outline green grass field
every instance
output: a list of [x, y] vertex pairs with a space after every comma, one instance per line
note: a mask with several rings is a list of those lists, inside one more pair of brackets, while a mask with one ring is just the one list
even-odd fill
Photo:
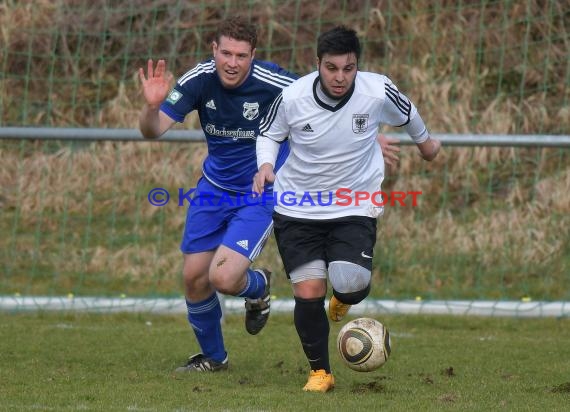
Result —
[[570, 402], [570, 319], [522, 319], [432, 316], [385, 316], [381, 319], [391, 330], [393, 347], [392, 356], [386, 365], [375, 372], [357, 373], [342, 365], [334, 347], [336, 335], [343, 323], [332, 325], [330, 342], [332, 363], [337, 383], [335, 391], [325, 394], [308, 394], [300, 390], [306, 380], [307, 366], [289, 314], [272, 315], [267, 328], [254, 338], [246, 334], [241, 316], [233, 315], [226, 318], [225, 337], [231, 363], [229, 372], [213, 374], [176, 376], [172, 370], [198, 349], [184, 316], [140, 314], [0, 313], [0, 410], [11, 411], [276, 411], [344, 411], [348, 410], [433, 411], [449, 410], [458, 411], [566, 411]]

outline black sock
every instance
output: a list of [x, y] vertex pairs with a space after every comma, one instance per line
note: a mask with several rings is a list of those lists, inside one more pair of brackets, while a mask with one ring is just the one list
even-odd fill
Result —
[[324, 305], [325, 297], [311, 299], [304, 299], [295, 297], [294, 322], [304, 351], [312, 370], [324, 369], [327, 373], [331, 373], [329, 358], [328, 346], [329, 330], [329, 324]]

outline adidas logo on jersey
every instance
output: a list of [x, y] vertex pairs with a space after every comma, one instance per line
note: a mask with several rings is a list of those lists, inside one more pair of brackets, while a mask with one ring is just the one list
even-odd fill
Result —
[[309, 123], [307, 123], [302, 129], [302, 131], [307, 132], [311, 132], [311, 133], [315, 131], [311, 128], [311, 127]]
[[205, 106], [208, 108], [213, 109], [211, 110], [216, 110], [216, 107], [214, 102], [213, 99], [212, 99], [208, 101]]
[[247, 239], [245, 240], [241, 240], [236, 242], [238, 246], [242, 247], [243, 249], [248, 250], [248, 241]]

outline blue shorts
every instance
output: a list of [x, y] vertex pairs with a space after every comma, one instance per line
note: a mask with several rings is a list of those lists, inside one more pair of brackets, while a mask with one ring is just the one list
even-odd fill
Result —
[[206, 179], [202, 177], [199, 181], [188, 209], [183, 238], [180, 249], [185, 254], [202, 252], [214, 250], [222, 244], [231, 249], [241, 254], [252, 261], [258, 256], [271, 233], [273, 226], [272, 220], [273, 204], [272, 194], [254, 198], [250, 195], [230, 192], [213, 185]]

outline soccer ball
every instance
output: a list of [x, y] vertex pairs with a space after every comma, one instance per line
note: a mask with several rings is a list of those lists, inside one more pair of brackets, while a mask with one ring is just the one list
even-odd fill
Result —
[[386, 363], [391, 351], [391, 345], [390, 336], [387, 328], [377, 320], [369, 318], [358, 318], [349, 322], [342, 327], [337, 338], [337, 347], [341, 358], [348, 367], [356, 371], [367, 372], [376, 370]]

